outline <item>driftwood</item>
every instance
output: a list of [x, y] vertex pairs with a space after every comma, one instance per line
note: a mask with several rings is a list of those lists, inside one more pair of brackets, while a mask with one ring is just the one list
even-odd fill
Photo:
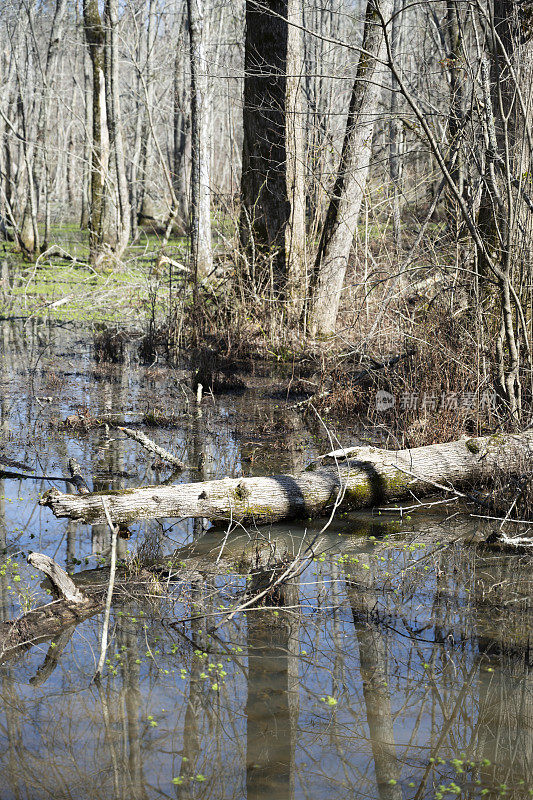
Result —
[[70, 458], [68, 462], [68, 467], [71, 477], [69, 481], [76, 489], [79, 494], [86, 494], [90, 492], [89, 488], [82, 474], [80, 465], [78, 463], [74, 458]]
[[462, 486], [489, 479], [498, 468], [511, 473], [521, 470], [520, 464], [533, 453], [533, 429], [519, 434], [501, 434], [477, 438], [464, 438], [454, 442], [398, 451], [389, 451], [372, 447], [350, 448], [326, 455], [297, 477], [286, 475], [267, 477], [233, 478], [194, 483], [147, 487], [104, 493], [94, 493], [77, 496], [60, 493], [57, 489], [52, 489], [39, 501], [58, 517], [66, 517], [93, 524], [106, 522], [101, 499], [104, 495], [113, 521], [126, 524], [135, 520], [166, 517], [185, 518], [189, 517], [204, 518], [217, 522], [237, 521], [242, 522], [266, 523], [327, 513], [335, 504], [363, 508], [434, 492], [437, 484], [442, 488]]
[[49, 579], [57, 596], [75, 605], [83, 605], [87, 603], [89, 598], [80, 591], [68, 575], [53, 559], [46, 555], [35, 553], [31, 553], [28, 557], [28, 562], [37, 569], [43, 572]]

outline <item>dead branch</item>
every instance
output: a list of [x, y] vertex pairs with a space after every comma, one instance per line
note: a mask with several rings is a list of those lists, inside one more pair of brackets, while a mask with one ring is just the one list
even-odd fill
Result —
[[171, 453], [157, 444], [143, 433], [123, 426], [118, 426], [118, 429], [123, 432], [126, 436], [135, 440], [145, 449], [149, 452], [153, 453], [163, 460], [173, 465], [176, 469], [181, 470], [186, 469], [186, 465]]

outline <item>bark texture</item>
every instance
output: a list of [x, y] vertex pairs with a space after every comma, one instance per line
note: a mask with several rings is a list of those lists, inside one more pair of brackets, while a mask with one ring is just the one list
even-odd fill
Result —
[[385, 48], [381, 17], [387, 22], [390, 18], [394, 7], [394, 0], [382, 0], [378, 7], [376, 0], [369, 0], [366, 13], [362, 49], [351, 95], [345, 134], [339, 167], [322, 234], [312, 278], [311, 299], [308, 327], [312, 335], [322, 335], [334, 332], [347, 268], [369, 171], [375, 122], [381, 90], [380, 79], [382, 72], [379, 61], [383, 59]]
[[94, 524], [106, 522], [101, 500], [104, 495], [114, 523], [127, 523], [135, 520], [162, 517], [181, 517], [204, 518], [216, 521], [233, 521], [265, 523], [326, 513], [336, 503], [357, 508], [367, 507], [412, 496], [413, 492], [419, 495], [435, 492], [435, 483], [459, 486], [490, 478], [496, 468], [511, 472], [523, 470], [523, 462], [533, 453], [533, 429], [519, 434], [502, 434], [486, 437], [466, 439], [407, 450], [389, 451], [371, 447], [349, 448], [324, 457], [321, 464], [313, 464], [299, 476], [283, 475], [268, 477], [234, 478], [168, 486], [152, 486], [106, 494], [102, 492], [78, 496], [63, 494], [53, 488], [39, 502], [50, 508], [57, 517], [67, 517]]
[[286, 84], [286, 188], [289, 207], [289, 218], [285, 233], [285, 248], [287, 279], [287, 296], [295, 316], [299, 316], [305, 300], [307, 285], [306, 246], [306, 207], [305, 162], [304, 101], [304, 74], [302, 36], [302, 5], [300, 0], [288, 0], [287, 14], [288, 18]]
[[247, 0], [246, 7], [245, 66], [241, 197], [242, 209], [240, 225], [241, 243], [247, 258], [249, 276], [257, 287], [255, 255], [259, 253], [270, 254], [272, 261], [272, 276], [275, 292], [284, 293], [286, 279], [285, 248], [285, 234], [290, 215], [290, 206], [287, 195], [286, 168], [286, 90], [288, 31], [287, 18], [288, 0], [268, 0], [260, 6], [253, 0]]
[[105, 116], [104, 57], [104, 44], [105, 36], [97, 0], [84, 0], [83, 13], [85, 34], [91, 60], [92, 74], [92, 130], [91, 143], [92, 147], [90, 171], [89, 216], [89, 239], [91, 263], [98, 264], [101, 258], [101, 251], [104, 235], [103, 231], [105, 180], [107, 172], [108, 155], [107, 128]]
[[484, 108], [485, 163], [479, 211], [477, 220], [484, 250], [478, 246], [478, 270], [486, 288], [491, 288], [487, 278], [496, 280], [500, 310], [500, 329], [496, 339], [499, 390], [513, 416], [518, 419], [521, 411], [522, 391], [520, 370], [521, 360], [521, 336], [516, 317], [521, 311], [514, 287], [518, 286], [522, 302], [531, 304], [531, 293], [521, 287], [530, 285], [533, 266], [533, 206], [531, 202], [531, 170], [533, 156], [531, 134], [531, 91], [533, 52], [533, 30], [531, 26], [531, 2], [517, 3], [512, 0], [495, 0], [487, 42], [488, 51], [480, 62]]
[[191, 85], [191, 142], [192, 154], [191, 177], [191, 258], [195, 282], [207, 276], [212, 270], [213, 262], [212, 249], [210, 199], [211, 120], [209, 118], [209, 102], [207, 76], [206, 42], [208, 37], [203, 0], [187, 0], [189, 22]]
[[118, 0], [106, 0], [105, 9], [105, 51], [104, 66], [105, 70], [106, 104], [110, 152], [112, 156], [116, 186], [115, 193], [116, 211], [114, 241], [115, 254], [119, 259], [129, 242], [130, 232], [130, 218], [131, 212], [126, 178], [121, 109], [120, 106], [118, 28]]

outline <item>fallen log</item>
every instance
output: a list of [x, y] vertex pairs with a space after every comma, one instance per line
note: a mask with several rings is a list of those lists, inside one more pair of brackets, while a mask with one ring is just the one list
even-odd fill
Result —
[[511, 474], [522, 471], [521, 464], [533, 454], [533, 429], [517, 434], [497, 434], [486, 437], [464, 438], [454, 442], [396, 451], [390, 451], [372, 447], [350, 448], [327, 454], [297, 477], [286, 475], [267, 477], [231, 478], [201, 482], [134, 488], [116, 491], [98, 492], [78, 496], [60, 493], [57, 489], [50, 489], [39, 502], [50, 509], [56, 517], [66, 517], [93, 524], [106, 522], [101, 497], [106, 500], [112, 519], [117, 523], [128, 523], [140, 519], [172, 517], [177, 518], [204, 518], [217, 522], [251, 522], [262, 524], [293, 518], [313, 516], [328, 512], [334, 504], [359, 508], [367, 507], [434, 492], [436, 484], [458, 487], [489, 479], [498, 468]]

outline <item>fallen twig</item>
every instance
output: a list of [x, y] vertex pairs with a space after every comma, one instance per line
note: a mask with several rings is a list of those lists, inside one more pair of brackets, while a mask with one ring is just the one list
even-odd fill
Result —
[[160, 446], [143, 433], [123, 426], [117, 426], [119, 430], [123, 432], [127, 436], [135, 440], [145, 449], [149, 452], [153, 453], [163, 460], [171, 464], [177, 469], [181, 470], [186, 469], [186, 465], [171, 453]]
[[114, 525], [111, 519], [107, 505], [104, 497], [102, 497], [102, 503], [112, 537], [111, 542], [111, 556], [109, 580], [105, 608], [102, 632], [100, 655], [94, 678], [95, 682], [99, 680], [103, 669], [107, 648], [109, 622], [116, 568], [116, 548], [118, 531], [118, 527]]

